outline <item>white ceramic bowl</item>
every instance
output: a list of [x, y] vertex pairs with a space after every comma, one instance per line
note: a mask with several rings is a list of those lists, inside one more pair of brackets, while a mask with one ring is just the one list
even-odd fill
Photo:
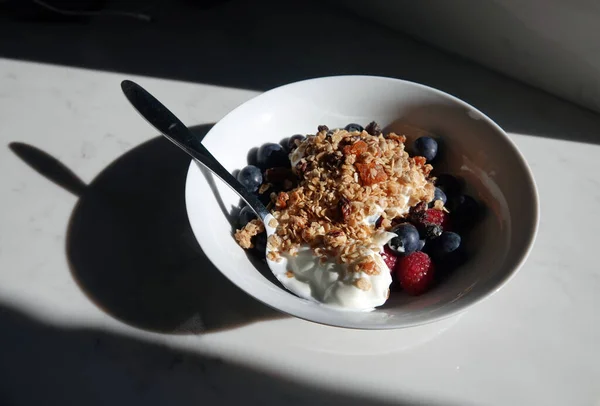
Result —
[[267, 142], [278, 142], [283, 138], [299, 133], [314, 133], [320, 123], [335, 128], [354, 122], [365, 125], [373, 119], [387, 129], [413, 137], [428, 132], [442, 138], [445, 146], [444, 162], [435, 166], [465, 179], [469, 193], [481, 201], [487, 208], [485, 218], [474, 228], [469, 260], [446, 280], [422, 296], [413, 297], [393, 292], [386, 305], [371, 312], [351, 312], [335, 310], [300, 298], [281, 287], [271, 276], [266, 266], [251, 260], [235, 242], [231, 232], [236, 219], [231, 215], [240, 200], [227, 186], [192, 162], [189, 169], [186, 187], [186, 204], [191, 227], [206, 255], [223, 274], [240, 288], [258, 300], [285, 313], [311, 321], [335, 326], [365, 329], [394, 329], [427, 323], [456, 314], [497, 291], [513, 276], [526, 259], [534, 241], [538, 223], [538, 197], [533, 177], [523, 157], [501, 128], [475, 108], [450, 95], [425, 86], [397, 79], [366, 76], [340, 76], [307, 80], [280, 87], [260, 95], [237, 108], [215, 125], [204, 139], [204, 144], [228, 170], [233, 171], [246, 165], [248, 151]]

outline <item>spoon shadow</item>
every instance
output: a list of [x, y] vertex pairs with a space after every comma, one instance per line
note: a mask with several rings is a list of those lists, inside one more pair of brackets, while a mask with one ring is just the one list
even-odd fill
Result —
[[[68, 225], [66, 252], [73, 278], [92, 301], [110, 315], [137, 328], [164, 333], [203, 333], [232, 328], [261, 320], [286, 317], [280, 313], [253, 299], [230, 282], [212, 265], [195, 239], [188, 222], [184, 198], [185, 180], [190, 161], [188, 156], [162, 137], [157, 137], [135, 148], [118, 159], [102, 171], [88, 186], [62, 163], [44, 152], [27, 144], [13, 143], [8, 147], [38, 172], [60, 186], [79, 196]], [[202, 137], [211, 128], [210, 124], [191, 128]]]

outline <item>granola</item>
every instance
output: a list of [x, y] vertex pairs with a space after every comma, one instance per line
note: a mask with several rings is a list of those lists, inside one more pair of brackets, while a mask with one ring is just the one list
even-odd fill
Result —
[[[434, 187], [428, 177], [432, 167], [416, 157], [412, 159], [404, 148], [405, 137], [392, 133], [386, 135], [371, 135], [367, 131], [353, 132], [338, 130], [331, 133], [326, 126], [320, 126], [319, 132], [300, 143], [292, 155], [293, 171], [296, 177], [296, 186], [290, 190], [280, 192], [273, 197], [275, 208], [272, 213], [279, 223], [275, 234], [268, 243], [275, 258], [283, 252], [293, 255], [301, 245], [309, 245], [316, 255], [323, 258], [334, 257], [338, 263], [353, 264], [356, 271], [374, 268], [372, 253], [380, 248], [373, 240], [374, 234], [390, 227], [393, 220], [406, 214], [410, 208], [421, 202], [428, 202], [433, 199]], [[251, 225], [235, 234], [238, 242], [247, 246], [249, 235], [255, 232], [255, 225]], [[378, 227], [374, 227], [366, 220], [372, 216], [381, 216]]]
[[[235, 240], [246, 249], [256, 246], [255, 251], [265, 254], [273, 273], [284, 286], [304, 298], [353, 309], [367, 309], [382, 305], [388, 298], [393, 277], [407, 294], [422, 294], [434, 284], [435, 262], [443, 261], [445, 265], [459, 264], [461, 260], [461, 238], [454, 227], [466, 228], [477, 218], [478, 204], [473, 198], [460, 193], [460, 181], [447, 173], [433, 178], [431, 163], [436, 157], [438, 146], [435, 137], [421, 136], [410, 144], [411, 155], [405, 150], [406, 136], [392, 132], [385, 134], [377, 123], [372, 122], [364, 128], [357, 124], [349, 124], [343, 129], [332, 129], [324, 125], [319, 126], [316, 135], [295, 135], [288, 140], [286, 152], [279, 144], [265, 144], [259, 149], [257, 162], [270, 164], [241, 171], [238, 180], [257, 191], [261, 199], [269, 201], [269, 237], [258, 220], [249, 221], [247, 208], [242, 209], [241, 224], [247, 224], [235, 233]], [[447, 199], [454, 213], [451, 219], [446, 205]], [[282, 153], [290, 157], [285, 163], [279, 158]], [[258, 170], [263, 177], [255, 177]]]

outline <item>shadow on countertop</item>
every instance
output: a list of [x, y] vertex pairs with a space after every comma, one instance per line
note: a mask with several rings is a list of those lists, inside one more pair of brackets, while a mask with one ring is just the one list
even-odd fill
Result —
[[[457, 96], [482, 110], [509, 132], [591, 143], [600, 143], [600, 116], [596, 114], [468, 61], [419, 42], [398, 31], [385, 27], [328, 2], [309, 0], [203, 1], [156, 1], [149, 11], [153, 18], [152, 22], [123, 18], [90, 18], [86, 21], [66, 22], [36, 22], [11, 18], [0, 14], [0, 38], [12, 38], [0, 42], [0, 57], [73, 66], [246, 89], [265, 90], [287, 83], [314, 77], [349, 74], [380, 75], [405, 79], [429, 85]], [[146, 3], [113, 0], [112, 8], [135, 8]], [[19, 80], [19, 72], [5, 72], [13, 80]]]
[[[188, 222], [184, 198], [184, 188], [190, 160], [188, 156], [161, 136], [139, 145], [115, 161], [101, 172], [89, 185], [85, 185], [78, 177], [61, 163], [40, 150], [26, 144], [13, 143], [9, 146], [20, 158], [43, 175], [64, 188], [79, 196], [68, 227], [67, 240], [67, 254], [73, 277], [91, 300], [110, 315], [137, 328], [164, 333], [202, 333], [231, 328], [261, 320], [287, 317], [252, 298], [228, 281], [210, 262], [196, 241]], [[200, 137], [204, 136], [212, 125], [204, 125], [191, 128]]]
[[272, 405], [356, 406], [429, 405], [434, 406], [440, 404], [420, 399], [397, 399], [393, 402], [381, 401], [344, 391], [334, 391], [294, 382], [281, 377], [219, 359], [94, 329], [57, 327], [39, 321], [0, 303], [0, 402], [3, 406], [48, 405], [138, 405], [151, 406], [174, 405], [224, 405], [247, 406]]

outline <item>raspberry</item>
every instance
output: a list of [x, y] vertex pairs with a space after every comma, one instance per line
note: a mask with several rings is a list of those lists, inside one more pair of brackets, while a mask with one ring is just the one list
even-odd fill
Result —
[[448, 213], [441, 210], [433, 209], [428, 209], [425, 213], [425, 221], [428, 223], [435, 224], [441, 226], [444, 231], [449, 231], [450, 227], [449, 217]]
[[425, 253], [418, 251], [406, 256], [398, 259], [395, 270], [396, 276], [402, 288], [410, 295], [416, 296], [425, 292], [433, 284], [435, 268], [429, 256]]
[[398, 258], [391, 250], [386, 244], [383, 251], [381, 255], [384, 261], [390, 270], [391, 273], [394, 269], [396, 265]]

